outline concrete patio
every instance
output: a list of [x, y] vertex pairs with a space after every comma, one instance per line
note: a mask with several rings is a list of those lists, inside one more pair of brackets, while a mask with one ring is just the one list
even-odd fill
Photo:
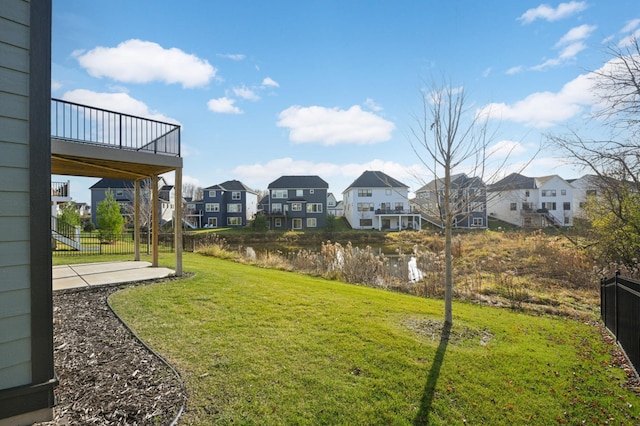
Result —
[[143, 281], [164, 278], [175, 274], [174, 270], [163, 267], [151, 267], [151, 262], [139, 261], [127, 261], [123, 262], [105, 262], [85, 264], [65, 265], [53, 266], [52, 272], [53, 274], [53, 291], [61, 290], [121, 283]]

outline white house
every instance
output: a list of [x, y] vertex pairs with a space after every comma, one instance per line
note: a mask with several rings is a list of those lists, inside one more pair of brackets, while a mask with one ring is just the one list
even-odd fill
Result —
[[342, 201], [337, 201], [337, 200], [334, 194], [330, 192], [327, 196], [327, 212], [335, 217], [339, 217], [343, 216], [344, 210]]
[[399, 230], [406, 229], [421, 229], [421, 217], [419, 213], [410, 211], [408, 196], [409, 190], [408, 186], [380, 171], [366, 171], [347, 188], [343, 192], [344, 216], [353, 229]]
[[511, 224], [524, 227], [573, 226], [574, 204], [574, 189], [572, 185], [558, 175], [539, 177], [529, 177], [514, 173], [489, 186], [487, 192], [487, 208], [490, 216]]
[[585, 175], [579, 178], [569, 181], [574, 188], [573, 195], [573, 199], [574, 217], [579, 218], [585, 218], [584, 206], [589, 197], [601, 195], [602, 189], [601, 191], [602, 186], [599, 177], [595, 175]]

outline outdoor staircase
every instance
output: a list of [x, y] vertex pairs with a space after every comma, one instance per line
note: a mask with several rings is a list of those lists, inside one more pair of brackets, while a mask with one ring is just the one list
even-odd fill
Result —
[[80, 232], [79, 227], [74, 226], [62, 220], [55, 216], [52, 216], [52, 227], [51, 225], [52, 233], [52, 238], [56, 241], [68, 246], [75, 250], [82, 250], [82, 246], [80, 242]]

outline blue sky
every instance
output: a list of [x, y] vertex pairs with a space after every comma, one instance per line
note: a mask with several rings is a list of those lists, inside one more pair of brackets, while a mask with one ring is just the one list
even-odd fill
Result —
[[[546, 134], [581, 127], [583, 119], [595, 106], [590, 93], [589, 72], [601, 68], [610, 58], [605, 51], [607, 46], [624, 46], [629, 36], [640, 36], [640, 4], [635, 0], [592, 0], [544, 3], [535, 1], [377, 1], [324, 0], [320, 1], [129, 1], [53, 0], [52, 96], [90, 105], [182, 124], [183, 180], [204, 187], [236, 179], [260, 191], [281, 175], [315, 174], [327, 181], [339, 200], [344, 189], [365, 170], [381, 170], [415, 189], [430, 178], [411, 147], [411, 129], [417, 127], [413, 117], [422, 110], [421, 91], [427, 82], [447, 80], [453, 87], [464, 87], [470, 109], [492, 108], [491, 126], [496, 130], [495, 145], [513, 150], [505, 171], [516, 170], [534, 156]], [[558, 174], [568, 179], [582, 175], [551, 149], [542, 150], [523, 172], [531, 176]], [[53, 177], [57, 180], [70, 179], [75, 202], [90, 202], [89, 186], [97, 179]]]

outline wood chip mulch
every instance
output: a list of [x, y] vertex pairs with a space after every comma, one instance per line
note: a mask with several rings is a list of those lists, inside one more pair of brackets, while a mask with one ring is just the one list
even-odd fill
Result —
[[107, 305], [107, 297], [121, 287], [99, 287], [72, 291], [55, 292], [53, 297], [54, 315], [54, 362], [59, 384], [55, 391], [56, 399], [55, 420], [39, 425], [74, 425], [78, 424], [97, 425], [169, 425], [177, 418], [186, 399], [186, 395], [180, 380], [169, 367], [150, 351], [120, 322]]

